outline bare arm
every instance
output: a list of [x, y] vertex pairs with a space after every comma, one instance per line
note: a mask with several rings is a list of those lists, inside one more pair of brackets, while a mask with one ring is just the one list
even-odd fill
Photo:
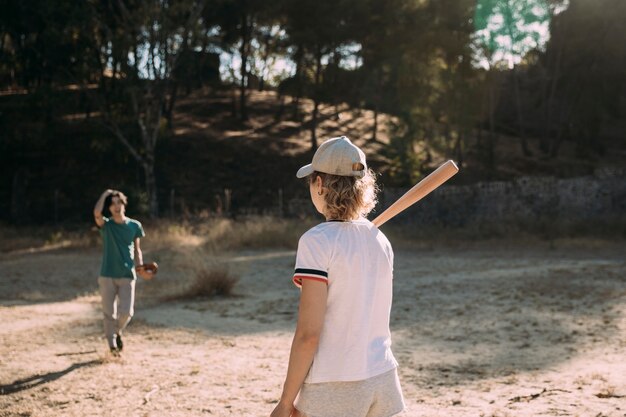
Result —
[[143, 258], [142, 251], [140, 247], [140, 238], [136, 238], [134, 242], [135, 258], [134, 256], [135, 265], [138, 266], [143, 264]]
[[326, 283], [304, 279], [302, 285], [298, 319], [296, 330], [292, 343], [287, 374], [280, 401], [270, 416], [275, 417], [290, 416], [294, 410], [293, 403], [307, 375], [318, 347], [319, 339], [323, 326], [326, 307], [328, 289]]
[[105, 199], [113, 192], [111, 189], [106, 189], [108, 190], [104, 191], [97, 201], [93, 211], [95, 222], [99, 228], [104, 225], [104, 221], [102, 213], [104, 206]]

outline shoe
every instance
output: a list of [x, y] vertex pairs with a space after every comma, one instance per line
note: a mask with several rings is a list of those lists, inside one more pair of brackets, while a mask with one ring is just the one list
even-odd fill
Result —
[[119, 357], [120, 355], [120, 350], [116, 347], [111, 347], [110, 350], [111, 355], [115, 357]]
[[123, 349], [123, 342], [120, 334], [117, 334], [116, 336], [116, 340], [117, 350], [121, 352]]

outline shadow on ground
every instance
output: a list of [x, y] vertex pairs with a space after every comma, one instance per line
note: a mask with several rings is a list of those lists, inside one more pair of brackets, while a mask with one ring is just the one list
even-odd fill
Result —
[[63, 370], [55, 372], [50, 372], [43, 374], [34, 375], [26, 378], [17, 380], [7, 385], [0, 385], [0, 395], [8, 395], [19, 392], [35, 388], [35, 387], [55, 381], [68, 374], [78, 369], [85, 367], [89, 367], [102, 364], [102, 360], [98, 359], [99, 360], [92, 360], [73, 364], [67, 368]]
[[424, 386], [455, 385], [487, 378], [513, 376], [518, 372], [534, 371], [553, 367], [573, 357], [579, 352], [611, 344], [617, 347], [620, 334], [619, 322], [624, 313], [626, 264], [618, 259], [574, 258], [565, 254], [534, 255], [529, 258], [496, 250], [496, 253], [467, 257], [463, 255], [424, 257], [407, 263], [401, 262], [396, 271], [396, 288], [392, 328], [397, 331], [395, 349], [407, 377]]

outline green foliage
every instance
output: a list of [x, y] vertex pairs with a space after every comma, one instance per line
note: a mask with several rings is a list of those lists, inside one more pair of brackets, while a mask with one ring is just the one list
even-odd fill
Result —
[[423, 177], [422, 170], [425, 153], [416, 151], [415, 141], [408, 137], [404, 136], [392, 137], [390, 144], [385, 150], [385, 155], [389, 161], [389, 165], [386, 174], [386, 185], [394, 187], [409, 187], [414, 184]]
[[487, 58], [500, 52], [500, 59], [517, 57], [521, 59], [529, 50], [542, 47], [542, 30], [546, 30], [551, 17], [551, 13], [548, 0], [478, 0], [474, 16], [474, 24], [476, 35], [475, 40], [479, 47], [484, 48]]

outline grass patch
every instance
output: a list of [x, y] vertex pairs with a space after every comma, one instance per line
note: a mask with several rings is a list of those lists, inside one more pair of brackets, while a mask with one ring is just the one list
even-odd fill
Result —
[[218, 296], [227, 297], [233, 295], [233, 290], [239, 280], [239, 277], [232, 275], [227, 267], [218, 267], [214, 269], [203, 269], [196, 272], [195, 279], [190, 287], [186, 292], [181, 295], [185, 298], [194, 298]]
[[218, 264], [209, 266], [193, 266], [188, 273], [186, 282], [179, 283], [176, 287], [171, 287], [167, 290], [168, 294], [159, 298], [163, 301], [167, 302], [196, 299], [199, 298], [224, 297], [231, 297], [235, 295], [234, 290], [240, 278], [231, 272], [227, 266]]
[[[316, 220], [285, 219], [262, 216], [254, 216], [237, 220], [216, 217], [181, 220], [160, 219], [155, 221], [138, 218], [144, 226], [146, 236], [142, 241], [142, 247], [149, 251], [172, 250], [186, 250], [200, 247], [212, 252], [231, 251], [246, 249], [284, 248], [295, 249], [299, 238], [306, 230], [316, 224]], [[102, 242], [95, 224], [85, 223], [76, 225], [48, 226], [37, 227], [33, 226], [13, 226], [0, 224], [0, 254], [18, 251], [42, 251], [63, 248], [77, 248], [98, 247]]]
[[395, 244], [410, 246], [416, 245], [443, 244], [495, 240], [522, 243], [530, 243], [540, 241], [549, 242], [559, 246], [571, 244], [575, 246], [580, 243], [586, 246], [590, 244], [601, 246], [603, 241], [621, 241], [626, 239], [626, 216], [615, 218], [585, 222], [586, 221], [570, 221], [563, 219], [548, 221], [541, 220], [534, 222], [488, 222], [455, 227], [440, 225], [424, 226], [408, 222], [395, 224], [392, 220], [381, 228]]
[[201, 248], [210, 252], [232, 251], [248, 249], [284, 248], [295, 249], [300, 236], [309, 228], [316, 224], [315, 220], [284, 219], [265, 216], [255, 216], [237, 220], [222, 218], [193, 219], [180, 222], [165, 220], [146, 224], [146, 244], [153, 248], [163, 248], [180, 249]]
[[[278, 248], [295, 250], [300, 236], [307, 230], [322, 221], [320, 217], [303, 219], [288, 219], [265, 216], [249, 216], [238, 220], [216, 217], [199, 217], [182, 220], [159, 219], [142, 221], [147, 235], [142, 241], [142, 249], [152, 253], [184, 253], [198, 249], [206, 253], [217, 253], [229, 251], [273, 249]], [[396, 246], [416, 247], [493, 240], [520, 243], [546, 242], [558, 246], [601, 246], [607, 241], [621, 241], [626, 239], [626, 216], [590, 222], [561, 220], [529, 222], [495, 222], [453, 227], [442, 225], [424, 226], [408, 222], [391, 221], [380, 228]], [[86, 223], [77, 225], [49, 226], [38, 227], [30, 226], [20, 227], [0, 224], [0, 253], [28, 251], [34, 252], [66, 248], [78, 248], [99, 247], [101, 239], [95, 225]]]
[[198, 247], [183, 252], [177, 255], [176, 268], [177, 272], [173, 279], [151, 284], [160, 284], [153, 288], [156, 299], [166, 302], [215, 297], [230, 297], [235, 296], [235, 290], [240, 277], [231, 271], [228, 264], [224, 263], [222, 257], [218, 254], [212, 254], [203, 247]]
[[13, 226], [4, 224], [0, 224], [0, 253], [6, 253], [28, 251], [37, 252], [65, 248], [80, 248], [93, 247], [97, 246], [100, 237], [95, 227], [87, 224], [55, 226]]

